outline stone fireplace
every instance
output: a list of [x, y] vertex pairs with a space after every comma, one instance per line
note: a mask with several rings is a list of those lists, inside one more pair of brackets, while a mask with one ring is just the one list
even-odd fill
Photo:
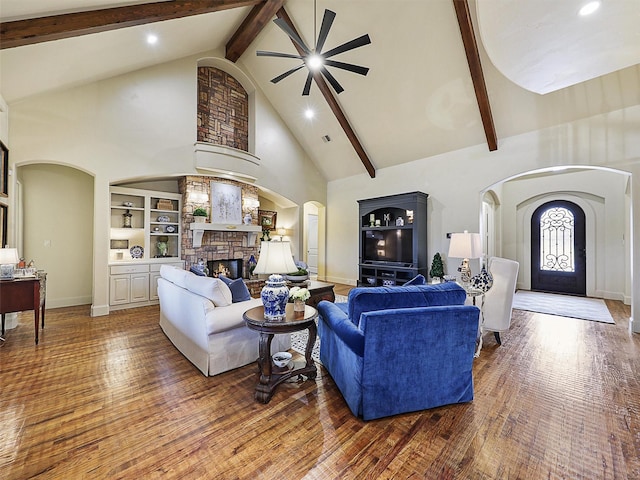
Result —
[[250, 213], [252, 219], [251, 223], [256, 228], [258, 224], [258, 212], [259, 204], [257, 187], [229, 179], [215, 177], [195, 176], [184, 176], [179, 181], [179, 190], [182, 195], [182, 250], [181, 255], [187, 269], [202, 259], [206, 262], [210, 272], [218, 271], [220, 262], [233, 273], [228, 277], [233, 278], [243, 277], [248, 279], [248, 262], [251, 255], [258, 259], [259, 240], [256, 235], [241, 230], [246, 226], [223, 225], [218, 229], [210, 229], [198, 232], [201, 237], [195, 242], [196, 231], [191, 229], [191, 225], [194, 221], [193, 212], [195, 208], [204, 207], [210, 214], [211, 206], [210, 195], [212, 182], [226, 183], [242, 187], [242, 214]]

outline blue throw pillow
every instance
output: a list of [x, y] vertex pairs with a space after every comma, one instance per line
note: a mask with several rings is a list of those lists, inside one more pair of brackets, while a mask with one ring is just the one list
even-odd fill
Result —
[[218, 277], [228, 286], [231, 291], [232, 295], [232, 303], [247, 301], [251, 299], [250, 293], [247, 287], [242, 278], [240, 278], [233, 280], [225, 276], [221, 275]]
[[206, 275], [202, 269], [195, 265], [190, 267], [190, 271], [195, 274], [199, 276], [206, 276]]
[[403, 284], [403, 286], [418, 285], [425, 285], [426, 281], [425, 277], [421, 274], [420, 274], [415, 277], [407, 282]]

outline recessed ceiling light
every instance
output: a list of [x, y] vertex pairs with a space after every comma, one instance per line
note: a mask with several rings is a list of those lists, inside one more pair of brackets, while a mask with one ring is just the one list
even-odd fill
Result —
[[158, 39], [158, 37], [154, 34], [148, 34], [146, 38], [148, 44], [152, 45], [157, 43]]
[[593, 13], [598, 9], [600, 5], [600, 1], [591, 1], [583, 6], [579, 11], [579, 15], [584, 16], [589, 15]]
[[312, 119], [315, 115], [315, 113], [311, 108], [307, 108], [304, 113], [306, 118], [308, 119]]

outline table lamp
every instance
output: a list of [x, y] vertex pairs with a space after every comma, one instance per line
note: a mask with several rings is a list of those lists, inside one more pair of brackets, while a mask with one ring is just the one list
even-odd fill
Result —
[[257, 263], [253, 272], [255, 274], [271, 274], [261, 292], [261, 297], [264, 307], [264, 317], [268, 320], [282, 320], [285, 316], [285, 308], [288, 301], [289, 291], [286, 285], [286, 280], [281, 274], [297, 271], [297, 267], [295, 264], [291, 251], [290, 242], [278, 241], [280, 242], [272, 242], [262, 241], [260, 253]]
[[448, 257], [453, 258], [462, 258], [463, 260], [458, 270], [461, 275], [461, 283], [468, 284], [471, 279], [471, 271], [469, 265], [469, 259], [474, 259], [482, 257], [481, 238], [479, 233], [470, 233], [466, 230], [462, 233], [452, 233], [449, 248]]
[[10, 280], [14, 279], [15, 266], [20, 260], [17, 249], [13, 248], [6, 247], [4, 248], [0, 248], [0, 280]]

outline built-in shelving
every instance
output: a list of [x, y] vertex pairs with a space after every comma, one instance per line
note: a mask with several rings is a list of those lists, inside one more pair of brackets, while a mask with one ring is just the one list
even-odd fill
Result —
[[419, 274], [427, 275], [427, 195], [421, 191], [403, 194], [373, 198], [359, 201], [360, 236], [359, 241], [359, 284], [365, 286], [401, 285]]
[[110, 276], [110, 310], [154, 304], [158, 302], [157, 291], [157, 281], [161, 264], [169, 264], [184, 268], [184, 263], [181, 259], [181, 195], [177, 194], [122, 187], [111, 187], [110, 196], [110, 245], [109, 254]]

